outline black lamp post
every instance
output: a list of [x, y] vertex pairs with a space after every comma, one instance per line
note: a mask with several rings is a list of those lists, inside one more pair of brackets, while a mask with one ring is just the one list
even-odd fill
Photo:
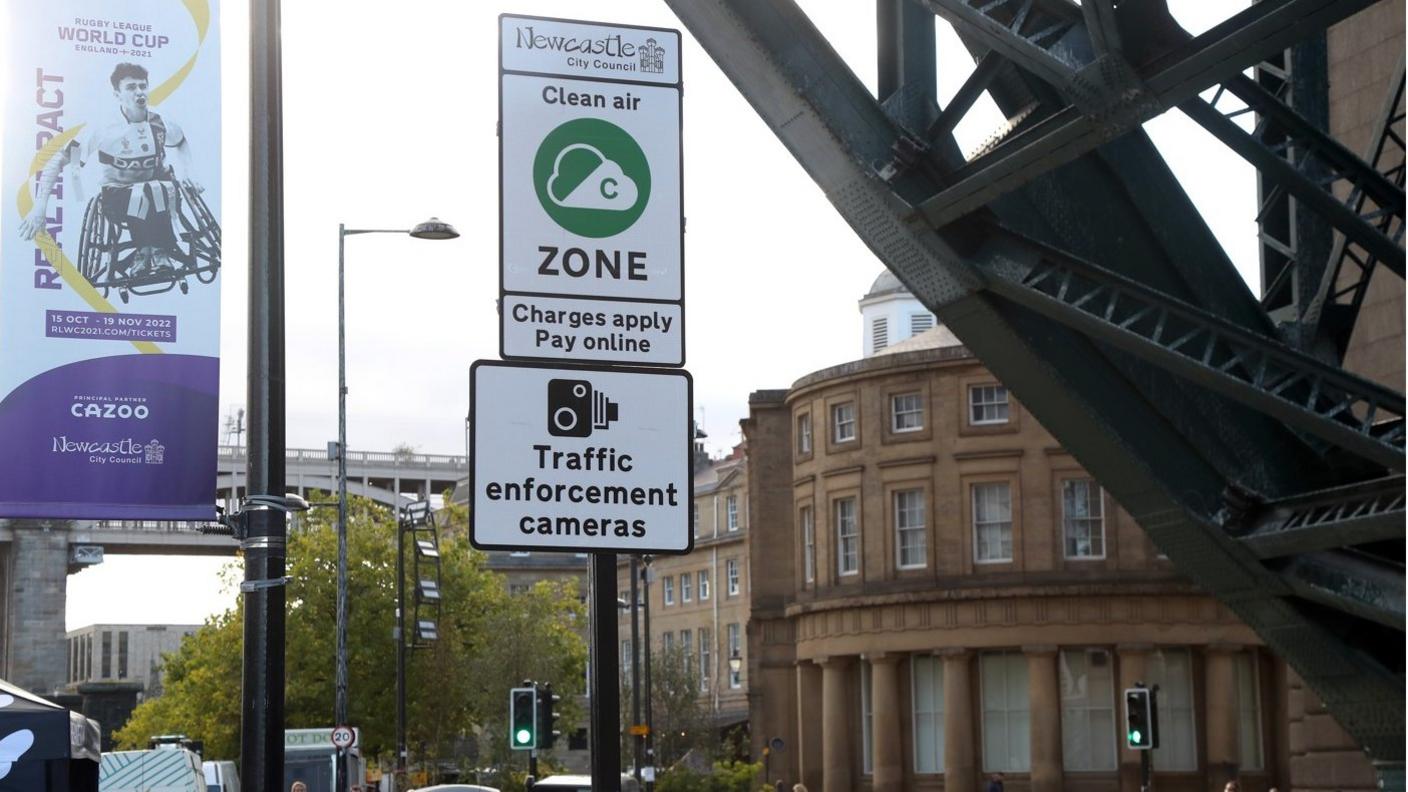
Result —
[[[339, 224], [338, 283], [338, 311], [339, 423], [336, 456], [338, 463], [338, 514], [337, 535], [338, 543], [336, 617], [335, 726], [348, 726], [348, 659], [347, 636], [348, 632], [347, 541], [346, 416], [345, 313], [345, 238], [351, 235], [378, 233], [406, 234], [417, 239], [439, 240], [452, 239], [459, 236], [452, 226], [434, 217], [407, 230], [375, 229], [349, 229]], [[337, 778], [335, 785], [336, 792], [349, 792], [350, 783], [345, 751], [339, 750], [336, 766]]]

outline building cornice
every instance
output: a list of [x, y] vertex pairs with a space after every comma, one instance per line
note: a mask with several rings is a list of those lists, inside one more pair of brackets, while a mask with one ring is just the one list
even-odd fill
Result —
[[950, 346], [863, 358], [820, 370], [804, 376], [796, 381], [788, 393], [788, 401], [794, 400], [813, 388], [823, 385], [834, 385], [838, 382], [879, 372], [892, 372], [909, 368], [930, 368], [939, 363], [968, 364], [978, 364], [978, 359], [964, 346]]
[[1030, 599], [1048, 597], [1179, 595], [1202, 594], [1201, 590], [1192, 584], [1173, 579], [1151, 581], [1146, 578], [1124, 582], [1098, 582], [1080, 581], [1022, 584], [993, 585], [983, 582], [976, 583], [970, 578], [949, 579], [928, 586], [923, 590], [865, 594], [845, 593], [813, 601], [788, 603], [784, 610], [787, 617], [792, 618], [809, 614], [878, 606], [995, 599]]

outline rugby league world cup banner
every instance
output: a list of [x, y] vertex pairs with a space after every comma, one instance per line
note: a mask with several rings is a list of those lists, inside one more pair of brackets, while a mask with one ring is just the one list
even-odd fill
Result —
[[0, 8], [8, 17], [8, 38], [0, 43], [7, 100], [0, 123], [3, 145], [0, 192], [0, 517], [210, 520], [214, 515], [218, 426], [220, 218], [220, 98], [218, 12], [215, 0], [13, 0]]

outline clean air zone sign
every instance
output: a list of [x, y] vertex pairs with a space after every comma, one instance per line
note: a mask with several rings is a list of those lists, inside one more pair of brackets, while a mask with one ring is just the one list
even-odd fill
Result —
[[508, 358], [672, 366], [683, 366], [683, 230], [680, 126], [680, 36], [678, 31], [506, 15], [500, 17], [501, 356]]

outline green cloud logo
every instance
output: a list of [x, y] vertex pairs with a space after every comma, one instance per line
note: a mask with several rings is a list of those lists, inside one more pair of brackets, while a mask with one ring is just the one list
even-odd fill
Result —
[[579, 143], [570, 145], [559, 152], [555, 160], [553, 173], [547, 184], [547, 192], [550, 199], [560, 207], [614, 211], [629, 211], [638, 200], [638, 192], [634, 180], [627, 176], [620, 165], [610, 160], [599, 150], [589, 144]]
[[649, 165], [639, 144], [620, 127], [600, 119], [584, 118], [566, 122], [548, 133], [535, 154], [533, 176], [535, 189], [543, 209], [562, 228], [580, 236], [598, 238], [614, 236], [631, 227], [640, 217], [649, 200], [651, 182]]

